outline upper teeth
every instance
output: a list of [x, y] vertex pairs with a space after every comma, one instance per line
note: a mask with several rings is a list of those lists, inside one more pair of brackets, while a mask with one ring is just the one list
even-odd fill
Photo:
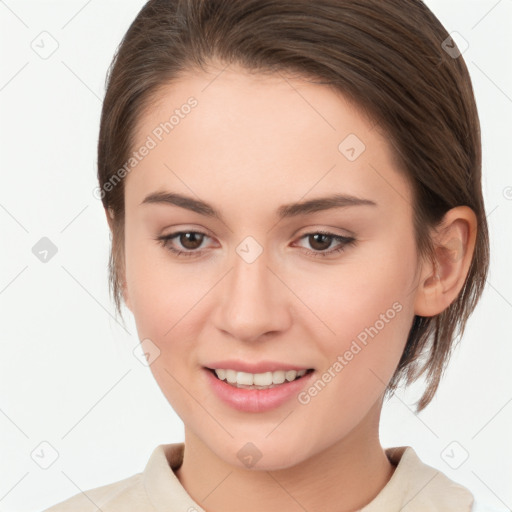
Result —
[[231, 369], [214, 369], [215, 373], [220, 380], [227, 380], [228, 383], [234, 384], [268, 386], [274, 384], [282, 384], [285, 380], [292, 381], [299, 377], [303, 376], [307, 370], [303, 370], [297, 371], [293, 370], [268, 372], [255, 374], [243, 372], [239, 372]]

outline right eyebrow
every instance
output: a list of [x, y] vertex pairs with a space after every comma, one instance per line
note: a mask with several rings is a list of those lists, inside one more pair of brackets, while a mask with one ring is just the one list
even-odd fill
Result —
[[[285, 204], [280, 206], [277, 210], [277, 215], [280, 219], [289, 218], [325, 210], [336, 208], [345, 208], [351, 206], [377, 206], [376, 202], [372, 200], [344, 194], [333, 194], [328, 196], [316, 198], [307, 201]], [[179, 193], [164, 191], [159, 191], [150, 194], [144, 198], [141, 204], [166, 204], [173, 205], [190, 210], [201, 215], [218, 219], [224, 222], [220, 213], [209, 203]]]

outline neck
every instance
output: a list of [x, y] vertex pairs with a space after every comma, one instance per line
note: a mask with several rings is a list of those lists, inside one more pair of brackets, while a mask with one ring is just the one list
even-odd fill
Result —
[[347, 436], [335, 444], [294, 466], [283, 469], [272, 471], [239, 468], [226, 463], [213, 452], [192, 432], [185, 430], [185, 447], [183, 464], [174, 472], [188, 493], [201, 507], [210, 512], [259, 512], [263, 510], [270, 512], [294, 512], [305, 510], [312, 512], [351, 512], [361, 508], [373, 500], [390, 479], [395, 468], [389, 461], [378, 439], [379, 408], [375, 417], [375, 411], [371, 412], [368, 418]]

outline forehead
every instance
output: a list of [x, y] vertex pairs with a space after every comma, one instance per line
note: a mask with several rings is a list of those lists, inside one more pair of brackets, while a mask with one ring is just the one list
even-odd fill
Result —
[[275, 196], [280, 202], [295, 201], [306, 194], [335, 190], [360, 195], [397, 194], [396, 187], [401, 188], [404, 195], [408, 193], [402, 174], [397, 172], [389, 143], [371, 120], [341, 94], [328, 86], [283, 74], [258, 74], [231, 67], [208, 72], [190, 72], [160, 90], [136, 126], [135, 151], [146, 144], [152, 147], [127, 176], [127, 197], [140, 202], [146, 194], [154, 190], [175, 188], [203, 197], [210, 197], [213, 191], [225, 205], [234, 194], [249, 206], [255, 201], [261, 202], [261, 193], [268, 202]]
[[[364, 135], [373, 129], [374, 123], [335, 88], [313, 82], [305, 78], [278, 73], [258, 73], [231, 66], [225, 69], [206, 71], [189, 71], [169, 84], [162, 87], [153, 95], [153, 100], [142, 116], [135, 130], [137, 142], [143, 142], [144, 137], [161, 123], [169, 120], [175, 112], [179, 118], [172, 121], [174, 138], [179, 139], [180, 134], [188, 135], [190, 131], [208, 136], [210, 140], [223, 138], [227, 145], [230, 141], [226, 135], [239, 139], [257, 136], [267, 144], [267, 148], [292, 142], [292, 136], [308, 139], [315, 143], [326, 134], [340, 138], [347, 130]], [[189, 112], [187, 105], [192, 97], [197, 105]], [[274, 135], [280, 136], [276, 141]]]

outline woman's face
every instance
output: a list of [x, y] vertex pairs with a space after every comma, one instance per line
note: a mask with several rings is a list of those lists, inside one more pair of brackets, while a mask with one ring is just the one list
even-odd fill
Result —
[[[414, 238], [411, 189], [403, 176], [397, 171], [386, 138], [357, 109], [328, 87], [275, 75], [253, 75], [233, 67], [219, 74], [191, 73], [163, 91], [138, 124], [134, 149], [138, 161], [125, 180], [126, 227], [125, 232], [126, 298], [158, 384], [191, 433], [223, 461], [243, 467], [247, 455], [261, 458], [257, 468], [275, 469], [292, 466], [345, 439], [369, 422], [376, 430], [382, 395], [400, 359], [413, 318], [419, 270]], [[258, 374], [257, 383], [276, 383], [269, 389], [242, 389], [218, 379], [209, 368]], [[314, 369], [295, 382], [276, 384], [288, 375], [278, 370]], [[242, 382], [252, 377], [227, 371]]]

